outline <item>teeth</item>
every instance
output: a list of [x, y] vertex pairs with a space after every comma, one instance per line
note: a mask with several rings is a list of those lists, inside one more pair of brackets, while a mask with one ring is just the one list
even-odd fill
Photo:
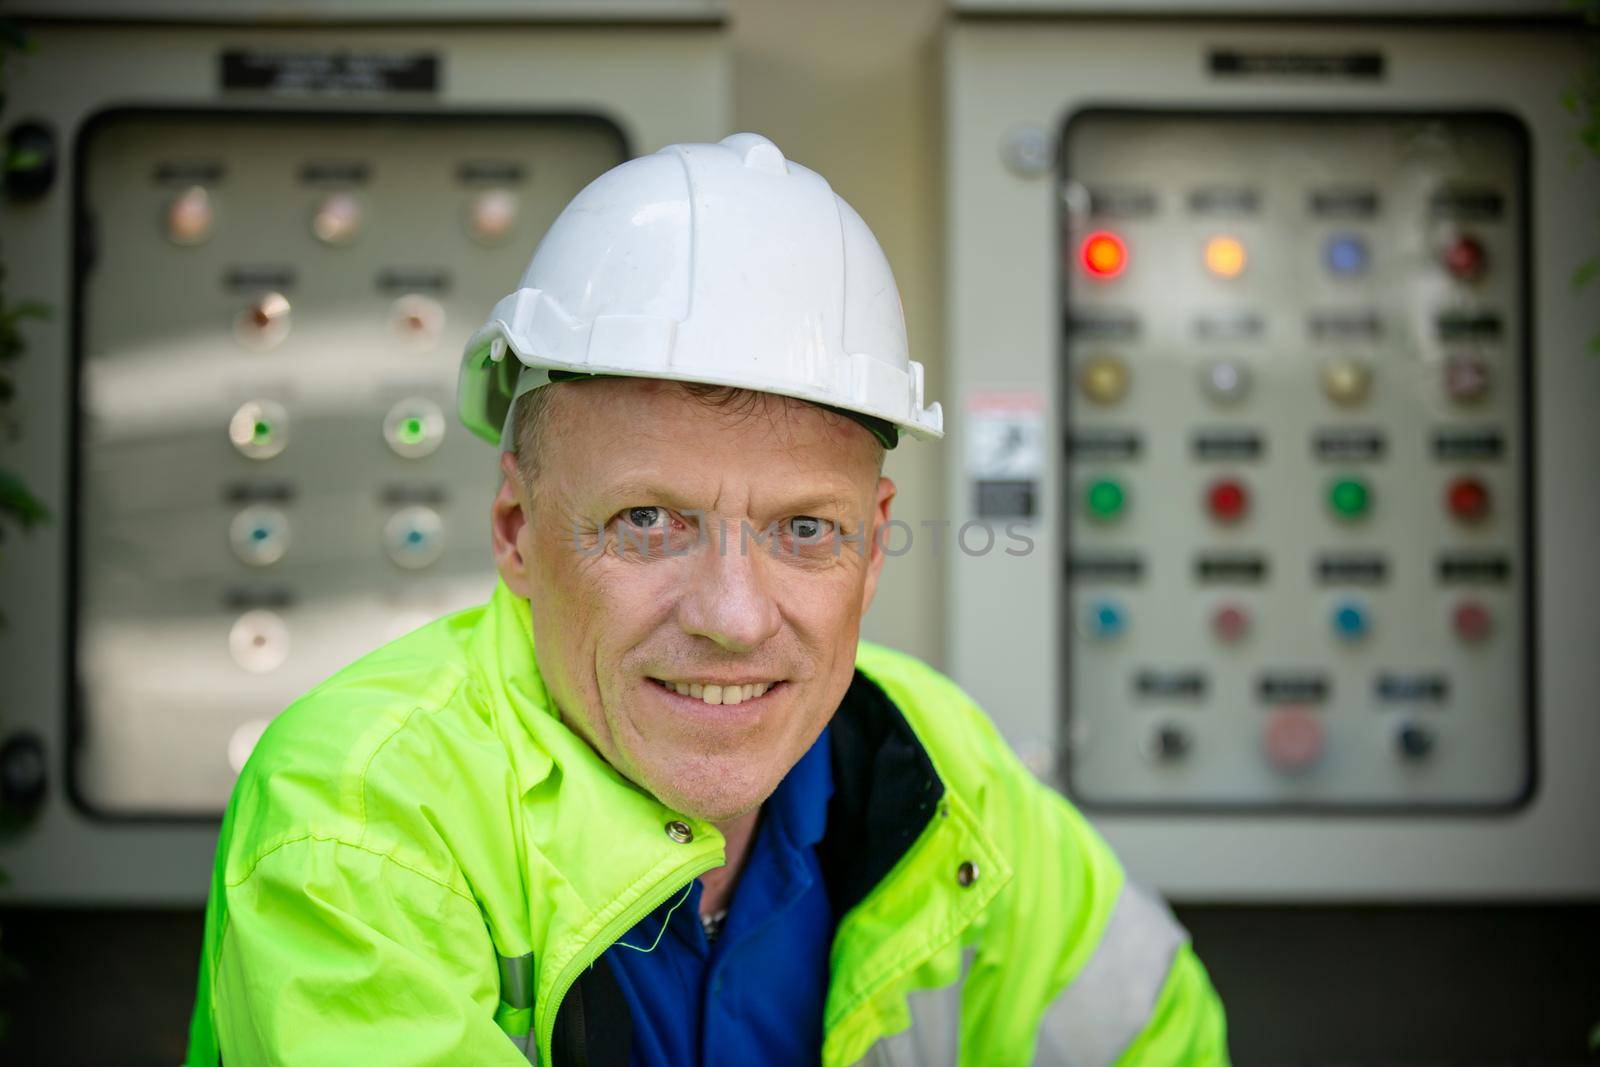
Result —
[[753, 683], [741, 685], [703, 685], [699, 683], [661, 682], [665, 686], [680, 694], [702, 700], [710, 705], [736, 705], [762, 696], [778, 683]]

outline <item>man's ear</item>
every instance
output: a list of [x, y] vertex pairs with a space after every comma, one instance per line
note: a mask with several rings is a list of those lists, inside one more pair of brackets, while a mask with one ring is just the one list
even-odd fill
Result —
[[531, 596], [530, 561], [525, 557], [523, 549], [528, 543], [523, 536], [528, 520], [529, 502], [514, 453], [507, 451], [500, 454], [500, 467], [503, 477], [501, 486], [491, 505], [491, 538], [494, 563], [506, 586], [518, 596], [525, 598]]
[[891, 512], [891, 503], [896, 493], [896, 487], [891, 479], [880, 476], [876, 491], [876, 499], [871, 522], [868, 565], [862, 607], [863, 615], [871, 605], [885, 557], [884, 542], [889, 532], [887, 526]]

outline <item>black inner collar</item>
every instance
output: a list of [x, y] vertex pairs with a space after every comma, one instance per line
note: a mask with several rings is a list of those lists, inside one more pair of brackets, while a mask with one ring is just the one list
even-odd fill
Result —
[[929, 822], [945, 790], [926, 751], [899, 710], [882, 689], [857, 670], [831, 724], [831, 760], [834, 784], [824, 837], [817, 847], [835, 920], [839, 920], [875, 886], [901, 858]]

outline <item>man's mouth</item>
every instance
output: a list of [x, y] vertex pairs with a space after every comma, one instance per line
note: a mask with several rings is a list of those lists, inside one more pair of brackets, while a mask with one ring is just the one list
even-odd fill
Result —
[[699, 682], [673, 681], [651, 677], [652, 682], [679, 695], [699, 700], [710, 705], [734, 705], [760, 698], [781, 684], [781, 680], [734, 684], [723, 684]]

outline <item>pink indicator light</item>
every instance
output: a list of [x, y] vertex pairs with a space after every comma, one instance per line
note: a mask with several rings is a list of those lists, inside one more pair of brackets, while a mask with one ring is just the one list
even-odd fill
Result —
[[1245, 638], [1250, 626], [1249, 616], [1243, 608], [1237, 605], [1229, 604], [1218, 609], [1212, 616], [1212, 626], [1217, 639], [1227, 643], [1233, 643]]

